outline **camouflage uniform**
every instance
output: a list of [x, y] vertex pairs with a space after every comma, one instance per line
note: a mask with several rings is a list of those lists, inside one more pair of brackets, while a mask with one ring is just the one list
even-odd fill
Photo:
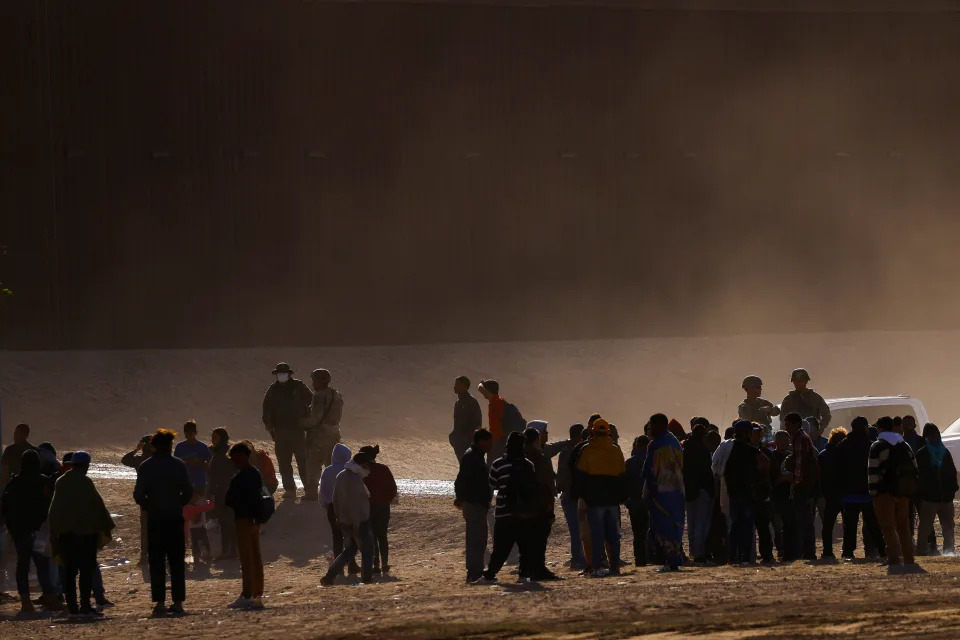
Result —
[[319, 482], [323, 467], [331, 465], [331, 457], [334, 446], [341, 441], [339, 425], [342, 416], [343, 402], [341, 394], [333, 387], [326, 387], [314, 393], [310, 409], [310, 415], [303, 421], [306, 434], [306, 450], [308, 478], [304, 480], [305, 492], [308, 496], [317, 496]]
[[[779, 412], [771, 402], [762, 398], [751, 399], [747, 398], [738, 406], [738, 414], [740, 419], [746, 420], [760, 424], [764, 426], [764, 431], [766, 436], [772, 436], [772, 415], [779, 415]], [[772, 414], [763, 411], [771, 408], [775, 409]]]
[[804, 419], [812, 417], [819, 421], [821, 433], [827, 433], [832, 416], [829, 407], [823, 397], [811, 389], [805, 389], [801, 391], [795, 390], [790, 392], [784, 399], [781, 405], [782, 414], [797, 413]]

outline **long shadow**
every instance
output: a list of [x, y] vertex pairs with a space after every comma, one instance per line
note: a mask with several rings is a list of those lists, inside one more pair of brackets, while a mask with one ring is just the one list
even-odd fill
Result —
[[279, 503], [273, 516], [261, 531], [261, 553], [265, 563], [274, 562], [283, 558], [288, 558], [294, 567], [304, 567], [313, 559], [325, 554], [332, 548], [332, 536], [325, 511], [317, 502], [297, 504], [291, 501], [284, 501]]

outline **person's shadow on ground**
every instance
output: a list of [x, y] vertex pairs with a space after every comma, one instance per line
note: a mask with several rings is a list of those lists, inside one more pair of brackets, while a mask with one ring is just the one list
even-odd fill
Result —
[[290, 500], [278, 502], [276, 510], [270, 521], [261, 527], [261, 552], [264, 563], [271, 563], [286, 557], [294, 567], [305, 567], [314, 559], [326, 554], [331, 549], [332, 537], [325, 510], [318, 502], [296, 503]]

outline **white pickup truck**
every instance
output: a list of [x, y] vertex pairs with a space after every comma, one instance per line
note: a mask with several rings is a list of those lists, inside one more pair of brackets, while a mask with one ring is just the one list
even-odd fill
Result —
[[960, 419], [959, 419], [942, 431], [942, 441], [950, 453], [954, 460], [955, 464], [960, 464]]
[[[850, 423], [856, 416], [864, 416], [873, 425], [878, 418], [885, 416], [900, 416], [911, 415], [915, 417], [920, 428], [930, 419], [922, 402], [918, 399], [904, 395], [896, 396], [868, 396], [849, 398], [827, 399], [826, 402], [831, 411], [832, 417], [830, 422], [829, 429], [842, 426], [850, 430]], [[950, 428], [956, 427], [956, 435], [958, 452], [951, 451], [955, 458], [960, 451], [960, 420]], [[773, 419], [773, 431], [782, 429], [780, 422], [781, 416]], [[944, 441], [946, 445], [947, 437], [944, 432]], [[826, 432], [824, 436], [830, 435]]]

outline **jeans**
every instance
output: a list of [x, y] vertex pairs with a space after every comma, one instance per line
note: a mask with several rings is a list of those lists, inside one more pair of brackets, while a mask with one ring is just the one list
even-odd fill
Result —
[[573, 498], [566, 492], [561, 497], [561, 506], [569, 531], [571, 562], [571, 568], [581, 569], [585, 569], [587, 564], [586, 558], [584, 554], [580, 533], [580, 526], [578, 514], [577, 500]]
[[[764, 562], [773, 562], [773, 558], [774, 540], [771, 528], [772, 524], [773, 510], [772, 503], [769, 499], [755, 504], [754, 513], [755, 528], [759, 546], [761, 560]], [[751, 539], [751, 552], [753, 549], [753, 544]]]
[[260, 524], [254, 523], [252, 519], [244, 518], [235, 520], [237, 540], [237, 546], [241, 564], [242, 580], [242, 598], [257, 598], [262, 597], [264, 589], [264, 571], [260, 545]]
[[[65, 534], [60, 538], [61, 552], [64, 563], [64, 591], [67, 603], [71, 610], [81, 607], [89, 607], [92, 588], [93, 576], [97, 561], [98, 538], [97, 534], [89, 535]], [[77, 598], [78, 574], [79, 576], [79, 604]]]
[[634, 561], [635, 566], [643, 566], [647, 564], [648, 558], [647, 542], [649, 527], [649, 513], [648, 508], [644, 505], [629, 509], [629, 514], [633, 539]]
[[489, 510], [489, 505], [477, 503], [462, 503], [462, 511], [466, 529], [465, 538], [465, 557], [467, 580], [471, 582], [480, 578], [483, 573], [485, 556], [487, 547], [488, 535], [487, 515]]
[[390, 505], [370, 505], [370, 520], [372, 529], [374, 546], [373, 549], [373, 565], [378, 568], [382, 565], [386, 569], [389, 565], [388, 557], [389, 553], [388, 540], [387, 535], [390, 517]]
[[917, 555], [925, 555], [934, 551], [930, 545], [929, 540], [933, 533], [933, 526], [935, 517], [939, 518], [943, 533], [943, 554], [954, 554], [955, 535], [954, 506], [953, 501], [941, 503], [926, 501], [921, 501], [918, 508], [919, 524], [917, 539]]
[[372, 578], [373, 555], [374, 543], [371, 521], [367, 520], [361, 523], [356, 527], [356, 531], [349, 527], [341, 526], [341, 529], [345, 543], [345, 547], [328, 569], [327, 578], [332, 578], [341, 574], [348, 563], [355, 562], [356, 552], [361, 551], [361, 579], [369, 582]]
[[839, 515], [843, 508], [843, 506], [839, 499], [831, 499], [825, 500], [822, 518], [822, 530], [823, 556], [830, 556], [834, 554], [833, 549], [833, 541], [836, 522]]
[[713, 498], [705, 491], [701, 490], [697, 498], [686, 502], [686, 507], [688, 531], [688, 537], [690, 554], [695, 560], [703, 559], [706, 555], [706, 545], [713, 512]]
[[594, 571], [601, 565], [595, 560], [603, 556], [605, 542], [609, 549], [609, 566], [612, 571], [619, 572], [620, 552], [619, 505], [608, 505], [604, 506], [587, 506], [587, 518], [593, 545]]
[[886, 556], [885, 546], [872, 502], [845, 502], [842, 507], [843, 521], [843, 541], [842, 558], [853, 558], [857, 545], [857, 537], [859, 520], [862, 513], [863, 519], [863, 532], [865, 552], [865, 557], [869, 558], [877, 555]]
[[13, 537], [17, 554], [16, 571], [16, 580], [18, 592], [21, 596], [29, 596], [30, 591], [29, 584], [29, 573], [31, 559], [36, 566], [38, 578], [44, 595], [54, 595], [56, 591], [50, 572], [50, 559], [34, 550], [36, 532], [26, 532]]
[[507, 559], [515, 544], [519, 549], [521, 565], [530, 555], [531, 519], [521, 519], [515, 516], [506, 516], [495, 519], [493, 549], [487, 571], [482, 575], [489, 579], [494, 579]]
[[169, 562], [170, 572], [171, 596], [174, 603], [182, 603], [185, 599], [185, 552], [184, 521], [180, 519], [160, 520], [154, 517], [149, 519], [148, 550], [152, 600], [156, 603], [164, 603], [166, 598], [166, 585], [167, 565]]
[[[295, 492], [296, 488], [291, 461], [296, 460], [300, 478], [304, 485], [306, 494], [310, 496], [310, 489], [307, 485], [307, 471], [305, 449], [305, 439], [304, 432], [299, 430], [275, 431], [274, 436], [275, 452], [284, 491]], [[318, 493], [315, 485], [312, 490], [314, 496]]]
[[749, 497], [733, 495], [729, 496], [731, 521], [729, 538], [730, 542], [730, 563], [750, 562], [753, 555], [752, 544], [755, 523], [755, 513], [753, 499]]
[[795, 495], [791, 498], [793, 506], [797, 531], [796, 541], [797, 545], [794, 550], [793, 557], [808, 560], [816, 560], [815, 509], [815, 501], [809, 494], [795, 490]]
[[874, 504], [877, 520], [880, 526], [886, 545], [887, 555], [890, 565], [900, 564], [901, 560], [910, 565], [915, 561], [913, 544], [909, 524], [909, 499], [888, 494], [879, 494], [874, 497]]

